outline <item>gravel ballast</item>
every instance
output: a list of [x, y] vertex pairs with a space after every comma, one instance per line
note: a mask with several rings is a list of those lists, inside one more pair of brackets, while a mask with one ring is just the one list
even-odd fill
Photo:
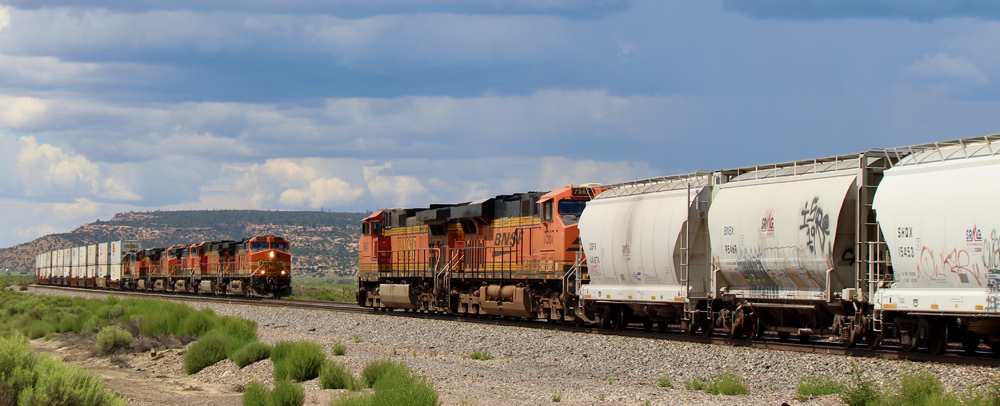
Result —
[[[332, 357], [357, 375], [368, 361], [385, 358], [406, 362], [416, 373], [428, 377], [445, 404], [489, 405], [531, 404], [553, 404], [557, 397], [560, 404], [661, 404], [762, 405], [801, 404], [795, 400], [797, 384], [805, 377], [827, 375], [846, 382], [854, 364], [884, 383], [906, 372], [921, 370], [937, 374], [947, 387], [962, 390], [984, 384], [994, 375], [992, 368], [873, 359], [704, 344], [460, 322], [397, 317], [380, 313], [361, 314], [234, 304], [191, 302], [192, 308], [212, 307], [217, 314], [242, 317], [257, 322], [260, 341], [270, 344], [284, 340], [311, 340], [320, 343], [331, 354], [336, 342], [347, 346], [346, 356]], [[245, 387], [252, 380], [271, 381], [271, 364], [268, 359], [241, 369], [227, 359], [194, 375], [207, 382]], [[698, 378], [710, 378], [728, 371], [740, 375], [749, 387], [749, 396], [712, 395], [683, 389], [683, 382]], [[108, 294], [32, 288], [28, 292], [103, 298]], [[306, 383], [307, 401], [318, 393], [322, 400], [338, 396], [338, 391], [321, 391], [313, 380]], [[811, 405], [842, 405], [835, 394], [806, 402]], [[495, 357], [487, 361], [472, 360], [469, 355], [485, 348]], [[657, 380], [665, 376], [672, 380], [673, 388], [659, 388]]]

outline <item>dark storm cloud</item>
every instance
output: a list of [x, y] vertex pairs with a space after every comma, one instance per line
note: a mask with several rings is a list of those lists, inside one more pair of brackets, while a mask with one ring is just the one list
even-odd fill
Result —
[[772, 0], [723, 0], [725, 8], [754, 18], [761, 19], [815, 20], [861, 18], [868, 19], [904, 19], [924, 22], [947, 18], [974, 18], [988, 20], [1000, 20], [1000, 2], [992, 1], [957, 0]]

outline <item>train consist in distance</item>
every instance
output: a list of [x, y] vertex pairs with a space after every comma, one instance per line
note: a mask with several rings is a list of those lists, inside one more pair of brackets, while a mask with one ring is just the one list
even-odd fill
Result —
[[39, 254], [36, 258], [36, 284], [74, 286], [109, 289], [265, 297], [277, 297], [291, 295], [291, 255], [288, 241], [278, 236], [264, 235], [238, 241], [213, 241], [187, 245], [178, 245], [167, 248], [141, 248], [137, 242], [117, 241], [58, 250]]
[[885, 337], [896, 337], [905, 352], [922, 346], [942, 354], [950, 341], [960, 343], [972, 353], [982, 340], [1000, 351], [1000, 212], [992, 207], [1000, 192], [989, 185], [1000, 176], [1000, 135], [987, 136], [759, 166], [700, 172], [603, 186], [590, 185], [496, 197], [472, 203], [379, 211], [364, 219], [359, 246], [359, 305], [385, 310], [406, 309], [462, 314], [535, 318], [619, 328], [631, 323], [661, 328], [676, 324], [687, 334], [722, 332], [733, 338], [757, 339], [765, 330], [781, 337], [837, 336], [847, 347], [863, 342], [876, 349]]

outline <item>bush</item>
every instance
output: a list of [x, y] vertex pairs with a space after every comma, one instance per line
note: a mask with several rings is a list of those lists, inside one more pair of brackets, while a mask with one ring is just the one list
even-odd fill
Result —
[[133, 341], [132, 335], [128, 332], [116, 326], [109, 326], [102, 329], [98, 334], [96, 338], [95, 344], [98, 350], [103, 354], [108, 354], [118, 348], [122, 348], [131, 345]]
[[659, 378], [657, 382], [657, 385], [662, 388], [668, 388], [672, 386], [672, 381], [670, 377], [666, 376]]
[[469, 357], [474, 360], [489, 360], [493, 359], [493, 357], [487, 348], [473, 352]]
[[378, 360], [370, 363], [366, 366], [362, 374], [368, 385], [374, 390], [374, 394], [352, 394], [344, 396], [332, 403], [333, 406], [403, 405], [428, 406], [438, 405], [438, 395], [426, 379], [414, 375], [403, 363], [396, 363], [386, 360]]
[[707, 381], [700, 379], [696, 379], [685, 383], [685, 388], [689, 390], [703, 391], [713, 395], [744, 395], [748, 394], [748, 390], [740, 377], [730, 372], [728, 372]]
[[188, 374], [193, 374], [226, 358], [226, 347], [230, 338], [218, 333], [212, 333], [204, 336], [190, 346], [183, 357], [184, 369]]
[[301, 382], [313, 379], [319, 376], [320, 371], [326, 358], [325, 352], [319, 344], [309, 341], [301, 341], [296, 343], [284, 342], [277, 343], [271, 353], [271, 358], [274, 365], [274, 376], [275, 380], [289, 379]]
[[823, 396], [842, 392], [845, 386], [830, 377], [822, 376], [810, 377], [805, 379], [800, 382], [797, 388], [797, 400], [803, 403], [816, 396]]
[[928, 405], [946, 405], [959, 404], [958, 397], [951, 393], [947, 393], [940, 379], [936, 375], [923, 371], [905, 375], [900, 378], [896, 387], [891, 390], [885, 391], [879, 403], [883, 405], [915, 406]]
[[879, 405], [881, 393], [875, 386], [875, 380], [864, 377], [864, 373], [855, 363], [852, 367], [850, 384], [846, 385], [841, 395], [841, 400], [848, 406], [871, 406]]
[[245, 345], [241, 348], [233, 353], [229, 358], [241, 368], [267, 358], [270, 356], [272, 347], [259, 341], [255, 341]]
[[253, 381], [246, 389], [242, 397], [242, 406], [271, 406], [271, 391], [262, 383], [258, 381]]
[[346, 354], [346, 347], [343, 343], [338, 342], [334, 344], [333, 353], [334, 356], [342, 356]]
[[16, 399], [18, 404], [41, 405], [67, 405], [96, 406], [103, 405], [122, 406], [126, 405], [126, 400], [118, 397], [112, 392], [105, 390], [103, 380], [99, 377], [83, 369], [66, 365], [47, 354], [34, 354], [31, 347], [23, 336], [16, 336], [9, 339], [0, 338], [0, 376], [3, 380], [0, 396], [7, 400]]
[[324, 364], [319, 376], [319, 386], [323, 389], [342, 389], [355, 390], [355, 377], [343, 365], [331, 360], [327, 360]]
[[301, 385], [287, 380], [280, 380], [275, 382], [275, 386], [273, 391], [268, 389], [264, 384], [256, 381], [252, 382], [245, 392], [242, 398], [242, 402], [243, 406], [303, 406], [305, 398], [304, 391]]

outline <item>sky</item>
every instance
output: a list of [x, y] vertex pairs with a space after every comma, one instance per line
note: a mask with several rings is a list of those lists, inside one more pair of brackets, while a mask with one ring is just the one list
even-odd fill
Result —
[[593, 182], [610, 183], [689, 172], [779, 162], [998, 133], [1000, 125], [1000, 3], [966, 0], [715, 0], [693, 1], [570, 0], [216, 0], [7, 0], [0, 8], [0, 230], [0, 246], [9, 246], [127, 211], [194, 209], [246, 209], [359, 211], [469, 201], [497, 195]]

